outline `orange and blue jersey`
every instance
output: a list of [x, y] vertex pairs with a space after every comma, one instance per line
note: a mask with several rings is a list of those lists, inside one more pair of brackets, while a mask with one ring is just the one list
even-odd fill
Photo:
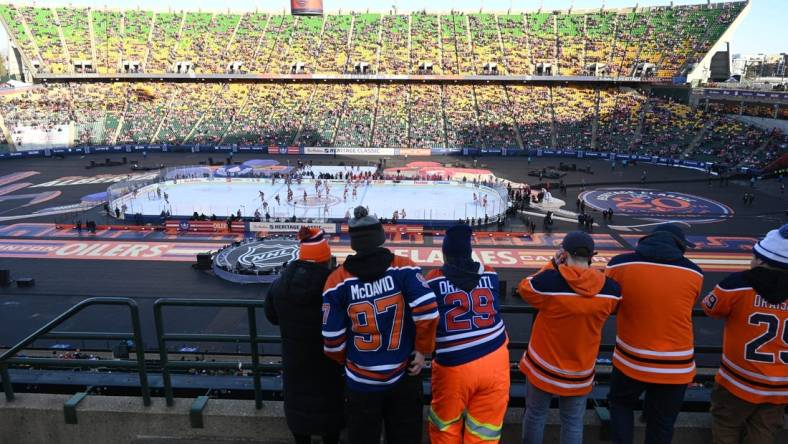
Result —
[[332, 273], [325, 284], [323, 296], [323, 324], [324, 352], [331, 358], [345, 365], [346, 380], [349, 388], [360, 391], [372, 391], [385, 390], [397, 382], [405, 373], [414, 350], [429, 356], [434, 349], [438, 312], [434, 294], [421, 274], [421, 269], [408, 259], [395, 256], [385, 273], [379, 279], [365, 283], [341, 266]]
[[491, 268], [480, 264], [478, 272], [479, 281], [475, 289], [468, 291], [455, 287], [441, 269], [432, 270], [427, 276], [428, 284], [436, 295], [439, 317], [436, 338], [436, 350], [435, 361], [444, 366], [457, 366], [473, 361], [495, 351], [504, 344], [507, 338], [505, 327], [499, 312], [499, 282], [497, 273]]
[[788, 404], [788, 302], [772, 304], [759, 294], [746, 277], [746, 272], [738, 272], [730, 275], [717, 285], [704, 299], [702, 305], [705, 312], [710, 316], [725, 319], [721, 365], [714, 380], [737, 397], [753, 404]]

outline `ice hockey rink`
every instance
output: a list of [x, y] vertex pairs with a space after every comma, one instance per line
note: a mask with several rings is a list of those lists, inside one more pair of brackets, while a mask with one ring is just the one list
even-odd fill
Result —
[[394, 181], [361, 182], [357, 187], [340, 180], [325, 180], [316, 188], [316, 180], [303, 180], [300, 184], [292, 182], [293, 199], [288, 203], [288, 188], [282, 178], [273, 183], [271, 179], [236, 178], [199, 178], [164, 182], [147, 186], [112, 202], [113, 210], [116, 206], [125, 214], [157, 215], [168, 210], [172, 216], [191, 216], [195, 213], [224, 218], [239, 211], [245, 217], [253, 217], [258, 210], [264, 218], [266, 212], [273, 218], [293, 217], [312, 219], [345, 219], [358, 204], [369, 208], [370, 213], [382, 218], [391, 218], [396, 210], [400, 219], [416, 221], [445, 221], [488, 216], [492, 218], [506, 211], [505, 188], [498, 191], [489, 187], [460, 182]]

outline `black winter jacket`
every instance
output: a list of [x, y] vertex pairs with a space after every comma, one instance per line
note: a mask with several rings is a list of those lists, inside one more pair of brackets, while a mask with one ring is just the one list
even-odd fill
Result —
[[282, 341], [282, 360], [284, 372], [284, 406], [288, 426], [293, 433], [300, 434], [320, 435], [336, 433], [343, 427], [344, 389], [343, 368], [325, 356], [323, 352], [322, 323], [322, 298], [323, 286], [332, 270], [311, 262], [294, 261], [287, 266], [278, 280], [272, 284], [265, 302], [265, 315], [271, 323], [280, 326]]

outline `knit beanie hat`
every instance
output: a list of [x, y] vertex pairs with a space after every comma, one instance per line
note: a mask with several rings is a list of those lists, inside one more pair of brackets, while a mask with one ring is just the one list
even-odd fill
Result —
[[769, 231], [766, 236], [755, 245], [753, 250], [755, 256], [768, 264], [777, 268], [788, 269], [788, 224], [784, 224], [781, 228]]
[[385, 243], [386, 237], [382, 225], [378, 219], [369, 215], [368, 211], [364, 206], [359, 206], [354, 209], [354, 217], [349, 220], [349, 232], [351, 243], [351, 248], [357, 252], [364, 252], [371, 251]]
[[458, 224], [446, 230], [442, 245], [442, 252], [447, 262], [454, 260], [470, 260], [472, 256], [471, 238], [472, 234], [472, 228], [465, 224]]
[[325, 263], [330, 261], [331, 257], [331, 250], [326, 238], [324, 230], [318, 228], [306, 227], [302, 227], [298, 233], [298, 238], [300, 242], [299, 260], [318, 263]]

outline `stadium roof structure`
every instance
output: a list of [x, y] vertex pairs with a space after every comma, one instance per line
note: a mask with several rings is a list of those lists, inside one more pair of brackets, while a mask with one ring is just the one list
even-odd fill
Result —
[[294, 80], [331, 80], [331, 76], [358, 81], [402, 80], [402, 76], [434, 76], [432, 81], [477, 81], [473, 76], [496, 81], [533, 81], [535, 76], [547, 81], [582, 81], [586, 76], [598, 81], [643, 79], [649, 81], [694, 80], [706, 75], [712, 54], [724, 43], [750, 9], [749, 1], [692, 5], [583, 10], [545, 10], [514, 12], [344, 12], [309, 17], [293, 16], [289, 12], [179, 11], [128, 10], [30, 6], [15, 3], [0, 5], [0, 22], [6, 29], [13, 49], [11, 70], [27, 80], [99, 79], [114, 80], [154, 79], [246, 79], [252, 81], [274, 81], [282, 77]]

